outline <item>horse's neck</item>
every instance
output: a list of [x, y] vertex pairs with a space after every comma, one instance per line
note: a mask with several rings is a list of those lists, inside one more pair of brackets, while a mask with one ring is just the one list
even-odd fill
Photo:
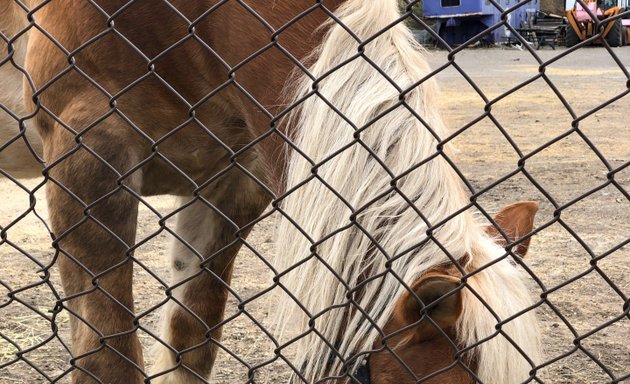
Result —
[[[268, 113], [275, 117], [283, 113], [290, 101], [285, 92], [293, 74], [298, 77], [304, 73], [293, 60], [299, 60], [301, 65], [308, 66], [305, 59], [319, 46], [326, 30], [322, 25], [331, 18], [320, 8], [300, 17], [296, 16], [313, 6], [312, 0], [274, 1], [271, 7], [268, 0], [252, 0], [247, 3], [257, 16], [252, 15], [239, 6], [235, 6], [225, 19], [214, 26], [216, 36], [224, 35], [220, 30], [230, 31], [227, 39], [219, 38], [214, 42], [216, 51], [230, 63], [238, 63], [270, 43], [272, 34], [256, 17], [262, 18], [272, 28], [277, 30], [283, 28], [278, 40], [279, 45], [263, 52], [256, 58], [237, 71], [236, 80], [265, 109], [264, 113], [243, 94], [239, 92], [238, 97], [242, 103], [244, 113], [254, 136], [266, 135], [271, 127], [271, 122]], [[274, 134], [259, 143], [257, 147], [266, 166], [268, 179], [264, 180], [271, 188], [279, 193], [283, 192], [288, 147], [286, 141], [279, 135]], [[273, 125], [289, 137], [293, 137], [297, 126], [280, 121]], [[326, 0], [321, 3], [329, 10], [336, 10], [343, 0]]]

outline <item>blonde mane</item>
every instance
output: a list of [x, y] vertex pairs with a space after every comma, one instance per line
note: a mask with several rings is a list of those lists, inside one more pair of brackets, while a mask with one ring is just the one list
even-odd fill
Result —
[[[334, 13], [359, 38], [359, 42], [338, 23], [331, 26], [318, 50], [312, 54], [316, 60], [309, 69], [316, 82], [304, 74], [295, 88], [294, 102], [309, 95], [292, 116], [296, 129], [293, 142], [301, 152], [292, 151], [286, 181], [287, 197], [281, 202], [285, 216], [279, 225], [275, 266], [281, 271], [280, 283], [299, 303], [285, 294], [277, 312], [280, 337], [286, 337], [294, 327], [303, 336], [291, 342], [297, 356], [290, 361], [310, 383], [340, 372], [357, 353], [373, 350], [373, 343], [381, 338], [377, 328], [382, 328], [391, 316], [393, 305], [408, 285], [431, 268], [453, 262], [440, 248], [444, 247], [457, 261], [468, 255], [466, 268], [483, 266], [506, 253], [487, 237], [469, 210], [456, 216], [428, 234], [426, 230], [469, 203], [459, 178], [437, 149], [441, 139], [448, 135], [436, 107], [437, 88], [432, 79], [412, 86], [430, 72], [422, 50], [401, 21], [378, 33], [401, 17], [397, 0], [368, 1], [349, 0]], [[531, 311], [504, 325], [498, 333], [495, 327], [498, 321], [472, 291], [481, 297], [502, 321], [532, 304], [519, 271], [505, 260], [467, 279], [463, 314], [458, 327], [459, 342], [469, 347], [488, 337], [494, 336], [473, 350], [479, 363], [478, 376], [484, 383], [505, 384], [526, 381], [532, 366], [503, 334], [507, 335], [536, 363], [540, 362], [538, 334]], [[333, 354], [331, 347], [337, 349], [340, 355]]]

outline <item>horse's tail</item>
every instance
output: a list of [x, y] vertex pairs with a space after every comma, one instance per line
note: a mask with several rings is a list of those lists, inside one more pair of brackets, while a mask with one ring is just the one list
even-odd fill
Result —
[[[331, 306], [347, 304], [350, 296], [381, 329], [390, 316], [394, 301], [404, 290], [392, 273], [361, 287], [357, 296], [355, 289], [367, 276], [391, 269], [405, 281], [410, 282], [431, 267], [448, 262], [448, 258], [431, 243], [419, 250], [418, 243], [425, 239], [427, 227], [411, 202], [436, 222], [462, 206], [465, 200], [460, 184], [445, 160], [439, 156], [431, 160], [445, 131], [434, 101], [438, 89], [431, 78], [415, 85], [430, 72], [421, 48], [401, 20], [398, 0], [376, 1], [348, 0], [335, 12], [340, 22], [332, 22], [321, 45], [312, 55], [313, 63], [309, 69], [315, 80], [304, 74], [296, 83], [293, 102], [306, 97], [289, 122], [295, 128], [293, 140], [298, 149], [290, 155], [286, 184], [289, 195], [282, 203], [282, 209], [300, 229], [289, 220], [281, 220], [277, 242], [277, 264], [281, 271], [300, 264], [279, 280], [297, 298], [308, 314], [288, 298], [279, 311], [278, 323], [285, 325], [288, 318], [296, 319], [299, 331], [313, 330], [296, 343], [297, 355], [295, 362], [306, 379], [313, 382], [331, 372], [339, 372], [355, 352], [371, 349], [379, 334], [360, 312], [350, 306], [327, 311]], [[448, 222], [436, 235], [456, 255], [464, 255], [470, 247], [466, 239], [467, 214]], [[418, 248], [388, 265], [387, 259], [414, 247]], [[330, 344], [341, 353], [336, 359]]]

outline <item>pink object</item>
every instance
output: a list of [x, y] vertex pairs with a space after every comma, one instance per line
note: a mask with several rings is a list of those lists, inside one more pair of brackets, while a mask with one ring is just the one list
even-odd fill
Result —
[[[576, 3], [576, 12], [577, 20], [580, 22], [586, 22], [593, 21], [591, 17], [588, 13], [580, 4], [581, 3]], [[603, 15], [603, 13], [600, 8], [599, 10], [597, 7], [597, 3], [595, 2], [590, 2], [592, 3], [588, 3], [588, 8], [591, 12], [592, 13], [599, 16]]]

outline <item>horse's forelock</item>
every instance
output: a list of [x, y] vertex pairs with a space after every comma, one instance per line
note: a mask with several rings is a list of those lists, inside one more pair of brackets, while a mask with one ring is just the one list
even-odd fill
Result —
[[486, 234], [478, 243], [468, 268], [473, 274], [467, 281], [467, 289], [463, 290], [464, 296], [463, 312], [458, 323], [458, 337], [464, 346], [476, 346], [472, 351], [475, 360], [479, 362], [477, 366], [477, 376], [485, 383], [519, 383], [527, 381], [530, 372], [534, 366], [542, 361], [540, 333], [532, 306], [533, 302], [523, 271], [515, 266], [503, 248], [499, 246]]

